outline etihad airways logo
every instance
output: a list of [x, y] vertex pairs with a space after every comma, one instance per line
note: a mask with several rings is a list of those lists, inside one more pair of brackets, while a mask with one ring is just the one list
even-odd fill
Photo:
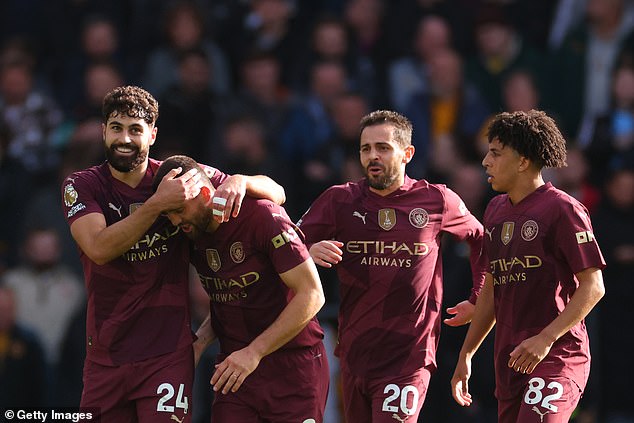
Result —
[[509, 272], [513, 270], [518, 267], [523, 269], [538, 268], [542, 266], [542, 261], [540, 257], [532, 255], [520, 257], [514, 257], [505, 259], [503, 258], [491, 261], [490, 264], [492, 273]]
[[521, 257], [515, 257], [504, 259], [498, 259], [490, 262], [491, 273], [493, 276], [493, 282], [495, 286], [510, 284], [520, 282], [526, 282], [529, 278], [526, 271], [528, 269], [538, 268], [542, 266], [542, 261], [540, 257], [536, 256], [525, 256]]
[[375, 241], [348, 241], [346, 244], [346, 251], [353, 254], [397, 254], [402, 252], [409, 255], [420, 256], [426, 256], [429, 252], [429, 248], [426, 243], [415, 242], [410, 244], [403, 242]]
[[252, 271], [238, 276], [225, 278], [209, 276], [199, 273], [199, 278], [211, 301], [222, 303], [237, 301], [248, 297], [247, 287], [259, 281], [260, 279], [260, 274]]

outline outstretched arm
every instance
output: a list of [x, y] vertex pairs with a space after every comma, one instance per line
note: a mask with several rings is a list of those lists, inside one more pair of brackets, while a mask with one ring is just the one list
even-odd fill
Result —
[[229, 355], [222, 363], [218, 364], [211, 381], [215, 391], [221, 390], [224, 395], [230, 390], [236, 392], [249, 374], [253, 372], [263, 357], [275, 351], [288, 342], [300, 332], [318, 312], [325, 302], [323, 291], [316, 267], [312, 260], [308, 259], [294, 268], [280, 275], [283, 281], [294, 293], [293, 297], [275, 321], [246, 347]]
[[263, 198], [268, 199], [279, 205], [283, 204], [286, 200], [284, 188], [269, 177], [264, 175], [247, 176], [245, 175], [238, 174], [230, 176], [216, 189], [212, 203], [214, 219], [220, 222], [226, 222], [231, 217], [237, 218], [245, 195], [248, 195], [255, 198]]
[[452, 395], [457, 403], [463, 406], [467, 406], [471, 405], [472, 399], [468, 387], [468, 383], [471, 373], [471, 361], [473, 356], [492, 328], [495, 322], [494, 308], [493, 279], [491, 274], [487, 273], [485, 279], [484, 285], [476, 303], [473, 318], [464, 341], [454, 373], [451, 382]]
[[530, 374], [549, 352], [554, 342], [562, 336], [585, 317], [604, 295], [605, 291], [601, 270], [597, 268], [588, 268], [575, 275], [579, 282], [579, 286], [562, 312], [547, 326], [538, 334], [523, 341], [510, 353], [508, 366], [518, 372]]
[[161, 183], [158, 190], [133, 213], [108, 227], [104, 215], [100, 213], [90, 213], [75, 220], [70, 226], [71, 234], [84, 253], [97, 264], [102, 265], [118, 257], [130, 249], [145, 233], [163, 211], [180, 207], [184, 200], [194, 198], [198, 195], [200, 188], [200, 177], [194, 169], [177, 178], [173, 177], [181, 171], [179, 167], [166, 174]]

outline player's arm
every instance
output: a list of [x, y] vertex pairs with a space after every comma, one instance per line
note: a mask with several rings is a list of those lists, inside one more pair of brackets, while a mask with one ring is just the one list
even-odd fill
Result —
[[228, 221], [230, 217], [237, 217], [239, 213], [245, 194], [255, 198], [268, 199], [277, 204], [282, 205], [286, 200], [285, 192], [284, 188], [269, 177], [264, 175], [247, 176], [247, 175], [236, 174], [227, 177], [216, 189], [212, 203], [214, 208], [214, 218], [219, 222], [224, 222]]
[[469, 263], [471, 267], [471, 275], [472, 283], [471, 294], [468, 299], [461, 302], [452, 307], [448, 307], [446, 311], [454, 317], [444, 320], [445, 324], [452, 326], [459, 326], [464, 325], [470, 322], [474, 312], [476, 301], [484, 283], [484, 277], [487, 267], [486, 258], [482, 253], [482, 248], [484, 229], [479, 221], [471, 213], [457, 217], [454, 225], [451, 225], [449, 231], [461, 240], [469, 245]]
[[580, 286], [575, 291], [570, 300], [559, 316], [555, 319], [538, 334], [525, 340], [516, 347], [510, 354], [508, 366], [521, 373], [531, 373], [534, 369], [544, 358], [548, 353], [554, 342], [566, 333], [574, 326], [584, 319], [587, 315], [603, 296], [605, 292], [601, 269], [596, 268], [589, 268], [575, 274]]
[[70, 226], [71, 234], [84, 253], [97, 264], [102, 265], [120, 256], [131, 248], [145, 233], [163, 211], [180, 207], [185, 199], [195, 198], [200, 189], [200, 177], [195, 170], [190, 171], [177, 178], [173, 178], [181, 169], [177, 168], [166, 174], [161, 183], [158, 190], [133, 213], [121, 220], [111, 225], [107, 225], [104, 215], [100, 213], [90, 213], [75, 220]]
[[468, 387], [468, 383], [471, 373], [471, 361], [473, 356], [488, 334], [495, 324], [493, 280], [491, 273], [487, 273], [485, 279], [484, 285], [477, 300], [473, 317], [466, 336], [462, 346], [451, 383], [452, 394], [456, 402], [463, 406], [467, 406], [471, 405], [472, 399]]
[[197, 366], [201, 356], [207, 347], [216, 339], [216, 335], [212, 327], [211, 322], [211, 313], [208, 313], [202, 324], [199, 327], [195, 334], [197, 338], [194, 342], [193, 346], [195, 361], [195, 366]]
[[219, 364], [211, 380], [215, 391], [222, 389], [223, 395], [230, 391], [236, 392], [248, 375], [254, 371], [263, 357], [275, 351], [295, 337], [309, 322], [317, 313], [324, 303], [325, 299], [316, 267], [312, 260], [308, 259], [292, 269], [280, 274], [283, 281], [294, 293], [293, 297], [275, 321], [246, 347], [231, 354], [223, 362]]

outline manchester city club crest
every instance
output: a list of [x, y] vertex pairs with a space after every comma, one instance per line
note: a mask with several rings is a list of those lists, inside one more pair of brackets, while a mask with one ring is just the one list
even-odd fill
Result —
[[245, 257], [244, 247], [243, 246], [242, 242], [238, 242], [233, 243], [230, 248], [230, 256], [232, 260], [236, 263], [240, 263], [244, 261]]
[[416, 208], [410, 211], [409, 220], [412, 225], [417, 228], [422, 228], [427, 225], [429, 220], [429, 216], [427, 211], [421, 208]]
[[521, 236], [524, 241], [531, 241], [537, 237], [539, 231], [538, 226], [536, 222], [532, 220], [528, 220], [522, 225], [521, 232]]
[[501, 240], [504, 245], [508, 245], [508, 244], [511, 240], [513, 236], [514, 228], [514, 222], [504, 222], [501, 232]]
[[77, 192], [71, 184], [69, 184], [65, 186], [64, 191], [64, 201], [66, 206], [69, 207], [73, 206], [77, 200], [78, 196]]
[[208, 249], [207, 248], [206, 253], [207, 262], [210, 268], [215, 272], [219, 270], [221, 266], [221, 262], [218, 250], [214, 249]]
[[396, 216], [394, 208], [388, 208], [386, 209], [380, 209], [378, 212], [378, 222], [380, 227], [385, 230], [388, 231], [394, 227], [396, 223]]

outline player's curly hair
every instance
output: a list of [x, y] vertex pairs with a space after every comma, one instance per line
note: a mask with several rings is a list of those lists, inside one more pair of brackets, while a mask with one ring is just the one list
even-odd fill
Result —
[[495, 116], [488, 129], [488, 141], [490, 142], [497, 138], [503, 146], [509, 146], [528, 159], [540, 169], [544, 167], [566, 167], [566, 142], [555, 121], [544, 112], [536, 110], [525, 112], [521, 111], [500, 113]]
[[158, 110], [159, 106], [157, 101], [148, 91], [136, 86], [121, 86], [113, 89], [105, 95], [102, 106], [102, 119], [105, 124], [108, 119], [114, 115], [126, 115], [132, 118], [139, 118], [144, 120], [148, 125], [153, 126], [156, 122], [158, 118]]
[[394, 111], [386, 110], [376, 110], [363, 117], [360, 122], [360, 134], [367, 127], [386, 123], [393, 125], [395, 129], [394, 133], [395, 141], [398, 142], [401, 147], [405, 147], [411, 144], [412, 132], [413, 130], [412, 125], [408, 118]]

